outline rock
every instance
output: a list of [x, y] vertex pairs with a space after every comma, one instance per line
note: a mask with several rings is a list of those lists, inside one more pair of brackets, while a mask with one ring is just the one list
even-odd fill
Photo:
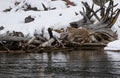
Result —
[[34, 21], [34, 18], [29, 15], [29, 16], [25, 18], [25, 23], [28, 23]]
[[5, 28], [2, 26], [0, 26], [0, 30], [3, 30]]

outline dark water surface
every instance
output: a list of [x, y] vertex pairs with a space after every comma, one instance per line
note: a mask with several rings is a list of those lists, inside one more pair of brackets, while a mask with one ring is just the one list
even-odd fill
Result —
[[46, 53], [48, 52], [40, 53], [35, 53], [15, 54], [6, 53], [0, 54], [0, 78], [120, 78], [120, 52], [113, 52], [95, 51], [88, 51], [83, 50], [85, 51], [78, 51], [60, 52], [52, 52]]

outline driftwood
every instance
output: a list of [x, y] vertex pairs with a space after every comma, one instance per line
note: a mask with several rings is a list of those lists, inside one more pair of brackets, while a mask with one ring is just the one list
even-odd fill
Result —
[[[116, 4], [114, 5], [112, 0], [110, 0], [109, 3], [110, 4], [106, 7], [101, 7], [101, 5], [99, 9], [95, 11], [93, 10], [94, 6], [94, 4], [91, 8], [87, 2], [82, 2], [86, 10], [86, 12], [83, 8], [83, 13], [81, 10], [80, 13], [83, 17], [83, 18], [82, 20], [70, 23], [71, 26], [76, 28], [83, 27], [88, 29], [88, 30], [91, 34], [92, 36], [93, 34], [94, 38], [96, 38], [97, 41], [105, 43], [103, 42], [107, 42], [107, 43], [116, 39], [117, 39], [117, 35], [111, 30], [112, 27], [115, 23], [120, 13], [120, 9], [112, 10], [119, 4]], [[96, 23], [91, 23], [91, 19], [94, 15], [95, 16], [98, 22]], [[100, 12], [101, 17], [100, 18], [97, 14], [97, 12]]]
[[28, 41], [28, 45], [29, 44], [33, 43], [36, 38], [37, 37], [33, 37]]
[[[14, 37], [6, 35], [0, 35], [0, 41], [6, 41], [10, 42], [8, 41], [13, 42], [11, 41], [15, 42], [13, 41], [18, 42], [25, 41], [29, 43], [31, 43], [31, 38], [19, 37], [14, 36]], [[42, 42], [38, 40], [33, 40], [32, 43], [35, 44], [40, 44]]]
[[39, 47], [51, 47], [51, 45], [55, 40], [56, 39], [52, 38], [51, 39], [39, 45]]
[[[107, 43], [116, 39], [117, 37], [117, 36], [111, 29], [114, 24], [116, 21], [120, 13], [120, 9], [113, 10], [115, 9], [113, 8], [117, 6], [117, 4], [114, 5], [112, 0], [110, 0], [109, 3], [110, 4], [106, 7], [100, 7], [99, 9], [95, 11], [94, 8], [94, 3], [91, 8], [87, 2], [82, 2], [82, 3], [84, 6], [83, 11], [80, 11], [80, 14], [84, 17], [81, 20], [70, 23], [70, 27], [69, 27], [65, 30], [66, 29], [57, 30], [50, 28], [48, 28], [48, 31], [50, 38], [48, 39], [44, 37], [44, 29], [42, 29], [41, 34], [39, 34], [35, 32], [33, 37], [26, 37], [20, 32], [13, 31], [12, 33], [8, 32], [7, 33], [6, 35], [0, 35], [0, 50], [3, 50], [3, 52], [15, 52], [12, 50], [17, 50], [18, 52], [22, 52], [22, 53], [26, 52], [30, 52], [37, 51], [37, 52], [44, 51], [59, 50], [64, 49], [64, 50], [69, 48], [69, 49], [73, 50], [73, 48], [86, 49], [90, 49], [93, 47], [97, 47], [98, 50], [100, 46], [101, 47], [107, 46], [106, 45]], [[53, 35], [52, 31], [55, 31], [61, 33], [61, 37], [59, 38]], [[96, 18], [98, 22], [96, 23], [93, 22], [96, 20], [92, 20], [93, 15]], [[0, 30], [2, 30], [4, 29], [3, 25], [1, 28], [0, 26]], [[99, 12], [101, 17], [98, 17], [100, 16], [96, 14]], [[45, 10], [46, 7], [43, 5]], [[19, 3], [18, 7], [20, 5]], [[70, 0], [65, 0], [68, 1]], [[15, 10], [17, 10], [16, 8]], [[18, 51], [19, 50], [21, 51]]]

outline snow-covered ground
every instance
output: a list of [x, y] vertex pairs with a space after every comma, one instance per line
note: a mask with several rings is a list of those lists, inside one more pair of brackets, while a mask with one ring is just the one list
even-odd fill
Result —
[[[45, 29], [46, 37], [47, 35], [47, 31], [46, 31], [48, 27], [50, 27], [54, 29], [63, 28], [65, 28], [70, 25], [68, 24], [71, 22], [76, 21], [80, 19], [82, 19], [82, 17], [79, 13], [80, 10], [81, 12], [83, 5], [82, 6], [81, 1], [86, 1], [90, 4], [92, 5], [92, 0], [69, 0], [73, 2], [78, 6], [69, 6], [69, 9], [68, 7], [64, 1], [60, 0], [53, 1], [49, 0], [0, 0], [0, 26], [3, 26], [4, 28], [4, 30], [0, 31], [0, 35], [1, 34], [7, 33], [5, 32], [8, 31], [8, 30], [12, 32], [14, 30], [20, 32], [18, 31], [25, 33], [23, 34], [28, 34], [28, 32], [31, 36], [35, 33], [35, 29], [38, 33], [42, 33], [40, 32], [44, 27]], [[119, 44], [120, 46], [120, 40], [118, 40], [113, 42], [112, 42], [108, 44], [108, 46], [104, 49], [120, 49]], [[21, 6], [25, 7], [27, 6], [22, 6], [26, 3], [29, 4], [33, 7], [37, 7], [38, 10], [41, 10], [39, 11], [23, 11], [23, 7], [22, 9]], [[120, 15], [116, 23], [113, 28], [114, 31], [118, 30], [117, 31], [118, 35], [118, 39], [120, 39], [120, 28], [118, 28], [118, 25], [120, 25]], [[25, 17], [29, 16], [30, 14], [31, 16], [36, 19], [32, 22], [28, 23], [24, 23], [24, 21]], [[42, 5], [41, 6], [42, 2], [47, 8], [57, 8], [53, 10], [44, 11], [44, 9]], [[13, 9], [9, 12], [4, 12], [2, 11], [9, 8], [11, 8]], [[17, 6], [16, 7], [14, 3], [17, 1], [21, 3]], [[120, 0], [114, 0], [116, 4], [117, 3], [120, 3], [120, 1]], [[99, 8], [97, 7], [99, 6], [95, 6], [95, 9]], [[120, 6], [120, 4], [116, 7], [119, 8]], [[75, 12], [79, 14], [77, 15], [75, 15]], [[58, 36], [55, 32], [54, 35], [56, 35]], [[17, 11], [15, 10], [20, 9]]]
[[108, 50], [120, 50], [120, 40], [115, 40], [115, 41], [108, 43], [106, 47], [103, 49]]
[[[0, 32], [2, 34], [9, 30], [10, 31], [14, 31], [12, 30], [19, 31], [20, 31], [24, 33], [24, 34], [28, 34], [28, 32], [32, 36], [36, 29], [39, 33], [40, 32], [42, 28], [48, 29], [46, 28], [51, 27], [55, 29], [57, 28], [61, 28], [69, 26], [69, 23], [73, 21], [75, 21], [81, 19], [81, 16], [80, 15], [76, 16], [75, 13], [76, 12], [78, 13], [80, 11], [80, 7], [79, 6], [68, 8], [67, 7], [66, 5], [65, 7], [65, 2], [61, 1], [62, 0], [56, 1], [51, 1], [51, 2], [48, 0], [34, 0], [36, 1], [30, 0], [26, 0], [27, 2], [28, 3], [32, 5], [33, 7], [42, 7], [37, 9], [42, 10], [44, 9], [42, 8], [44, 7], [40, 6], [42, 2], [43, 3], [44, 3], [47, 8], [48, 6], [52, 8], [56, 7], [56, 9], [55, 10], [43, 11], [23, 11], [22, 9], [18, 9], [20, 10], [16, 12], [13, 10], [17, 8], [13, 5], [13, 4], [15, 0], [8, 0], [9, 1], [8, 3], [7, 0], [5, 0], [1, 0], [0, 5], [1, 5], [0, 8], [0, 12], [1, 10], [0, 15], [1, 19], [0, 20], [0, 26], [6, 27], [5, 28], [5, 29], [1, 31]], [[32, 22], [28, 23], [24, 23], [24, 21], [25, 17], [29, 16], [30, 15], [34, 18], [36, 19]], [[11, 12], [6, 12], [8, 13], [2, 12], [2, 11], [7, 8], [8, 8], [11, 7], [13, 8]], [[20, 1], [26, 1], [24, 0], [17, 0]], [[45, 29], [46, 33], [48, 32]], [[39, 3], [39, 6], [38, 4], [36, 3]], [[6, 5], [6, 1], [7, 3]]]

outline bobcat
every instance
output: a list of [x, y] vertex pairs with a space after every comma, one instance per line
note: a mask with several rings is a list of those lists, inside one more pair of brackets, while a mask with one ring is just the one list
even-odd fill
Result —
[[62, 33], [61, 34], [60, 38], [62, 39], [66, 39], [70, 41], [74, 41], [83, 43], [87, 42], [91, 42], [91, 40], [89, 36], [89, 32], [86, 28], [82, 28], [84, 27], [78, 29], [78, 28], [69, 27], [65, 30], [67, 31]]

